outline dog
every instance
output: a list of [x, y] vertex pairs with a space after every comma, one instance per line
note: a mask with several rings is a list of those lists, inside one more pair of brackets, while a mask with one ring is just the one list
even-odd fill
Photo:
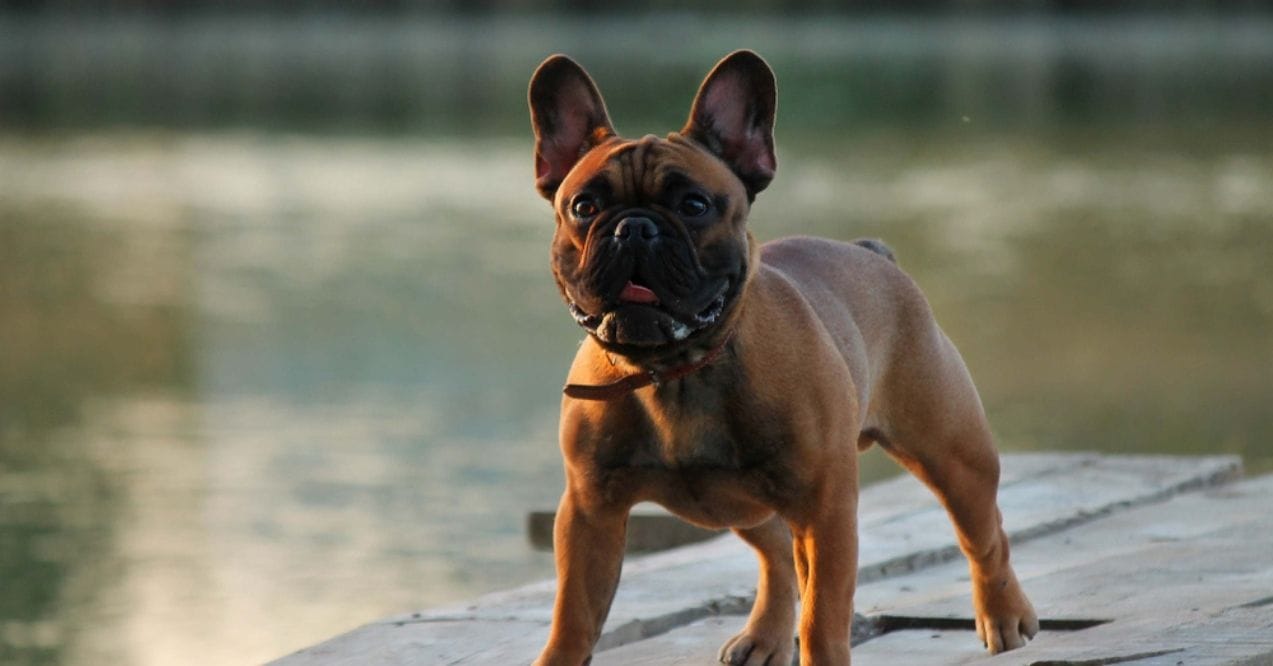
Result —
[[567, 477], [554, 528], [557, 589], [549, 639], [535, 664], [576, 666], [589, 663], [619, 581], [628, 511], [636, 502], [655, 501], [694, 525], [731, 529], [757, 552], [760, 572], [754, 605], [744, 629], [718, 651], [721, 663], [790, 665], [798, 642], [801, 665], [848, 665], [857, 561], [857, 452], [876, 443], [935, 492], [949, 514], [970, 567], [977, 634], [992, 653], [1018, 648], [1038, 631], [1038, 620], [1009, 563], [1009, 546], [996, 500], [1000, 465], [980, 399], [961, 356], [936, 323], [927, 301], [884, 244], [799, 237], [758, 244], [746, 226], [750, 205], [774, 178], [775, 78], [766, 61], [745, 49], [724, 57], [704, 79], [681, 131], [631, 140], [617, 136], [594, 80], [568, 56], [552, 55], [534, 71], [528, 95], [535, 140], [535, 185], [557, 216], [551, 251], [552, 272], [570, 313], [587, 334], [570, 368], [561, 407], [560, 442]]

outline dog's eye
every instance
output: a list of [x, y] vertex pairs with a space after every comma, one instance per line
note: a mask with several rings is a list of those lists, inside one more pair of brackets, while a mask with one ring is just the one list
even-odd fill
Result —
[[690, 193], [683, 198], [678, 206], [678, 212], [682, 215], [688, 217], [699, 217], [707, 213], [711, 207], [709, 200], [701, 194], [694, 193]]
[[596, 215], [599, 211], [599, 207], [594, 197], [583, 195], [576, 198], [572, 204], [571, 209], [573, 214], [580, 219], [588, 219]]

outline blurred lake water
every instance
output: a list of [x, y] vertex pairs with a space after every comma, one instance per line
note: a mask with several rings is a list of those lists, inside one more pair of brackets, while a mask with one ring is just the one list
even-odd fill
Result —
[[[886, 239], [921, 286], [972, 370], [1003, 450], [1094, 450], [1131, 453], [1242, 453], [1249, 470], [1273, 470], [1273, 122], [1273, 43], [1268, 21], [1147, 22], [742, 21], [672, 53], [638, 41], [659, 25], [648, 21], [591, 24], [577, 19], [356, 25], [351, 34], [320, 21], [235, 32], [270, 63], [219, 123], [198, 101], [235, 99], [236, 61], [201, 70], [224, 24], [209, 19], [162, 26], [119, 21], [99, 31], [77, 24], [0, 22], [0, 76], [9, 103], [0, 148], [0, 662], [20, 664], [232, 664], [263, 661], [378, 617], [551, 576], [550, 555], [531, 551], [522, 529], [526, 510], [553, 506], [563, 483], [555, 440], [560, 383], [580, 337], [548, 274], [549, 207], [533, 193], [524, 82], [543, 54], [575, 52], [596, 75], [621, 131], [634, 135], [678, 126], [700, 75], [726, 50], [749, 45], [772, 57], [780, 82], [778, 179], [754, 206], [751, 229], [763, 240], [794, 233]], [[108, 80], [177, 85], [182, 71], [205, 73], [166, 122], [139, 96], [92, 115], [101, 88], [74, 81], [95, 66]], [[354, 100], [326, 117], [296, 101], [356, 75], [317, 38], [337, 34], [368, 70], [397, 72], [342, 95]], [[268, 85], [290, 70], [319, 83], [296, 99]], [[870, 451], [862, 472], [870, 480], [897, 473], [888, 459]], [[148, 48], [191, 42], [169, 63], [145, 57]], [[85, 37], [53, 56], [59, 29]], [[405, 73], [419, 95], [393, 96]], [[687, 16], [677, 32], [704, 25]]]

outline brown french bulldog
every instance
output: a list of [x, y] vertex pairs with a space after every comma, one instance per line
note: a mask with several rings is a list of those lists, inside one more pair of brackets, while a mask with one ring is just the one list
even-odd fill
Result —
[[857, 453], [875, 442], [934, 491], [949, 513], [970, 566], [977, 633], [992, 653], [1019, 647], [1038, 631], [1038, 621], [1009, 564], [1009, 546], [996, 502], [999, 462], [979, 397], [958, 352], [938, 326], [922, 293], [879, 241], [840, 242], [800, 236], [759, 245], [745, 226], [751, 202], [774, 178], [775, 81], [769, 66], [755, 53], [740, 50], [721, 60], [702, 83], [684, 128], [663, 138], [624, 139], [616, 135], [597, 87], [580, 65], [559, 54], [542, 63], [530, 82], [529, 100], [535, 136], [536, 187], [555, 209], [552, 271], [571, 313], [588, 334], [570, 369], [561, 410], [560, 438], [567, 478], [554, 533], [558, 586], [550, 638], [536, 664], [588, 664], [619, 581], [629, 508], [653, 500], [698, 526], [732, 529], [756, 550], [761, 564], [756, 600], [745, 629], [720, 648], [721, 663], [790, 665], [797, 628], [801, 665], [848, 664], [857, 559]]

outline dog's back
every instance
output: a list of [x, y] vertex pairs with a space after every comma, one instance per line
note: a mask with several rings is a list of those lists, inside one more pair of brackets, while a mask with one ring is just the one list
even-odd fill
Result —
[[[901, 326], [931, 322], [931, 312], [925, 298], [914, 281], [898, 267], [894, 253], [881, 241], [868, 239], [846, 242], [815, 237], [799, 236], [780, 239], [764, 244], [761, 249], [761, 263], [778, 271], [792, 281], [813, 308], [822, 322], [833, 334], [840, 330], [841, 322], [849, 322], [859, 329], [865, 344], [875, 355], [875, 330], [886, 327], [891, 331]], [[881, 331], [881, 340], [894, 337], [887, 331]]]
[[846, 242], [814, 237], [789, 237], [767, 243], [761, 247], [761, 264], [780, 274], [798, 290], [829, 334], [854, 378], [864, 412], [880, 407], [876, 402], [885, 397], [875, 391], [881, 380], [906, 357], [935, 359], [948, 353], [945, 337], [936, 325], [926, 298], [911, 278], [899, 268], [891, 250], [881, 242], [873, 240]]

